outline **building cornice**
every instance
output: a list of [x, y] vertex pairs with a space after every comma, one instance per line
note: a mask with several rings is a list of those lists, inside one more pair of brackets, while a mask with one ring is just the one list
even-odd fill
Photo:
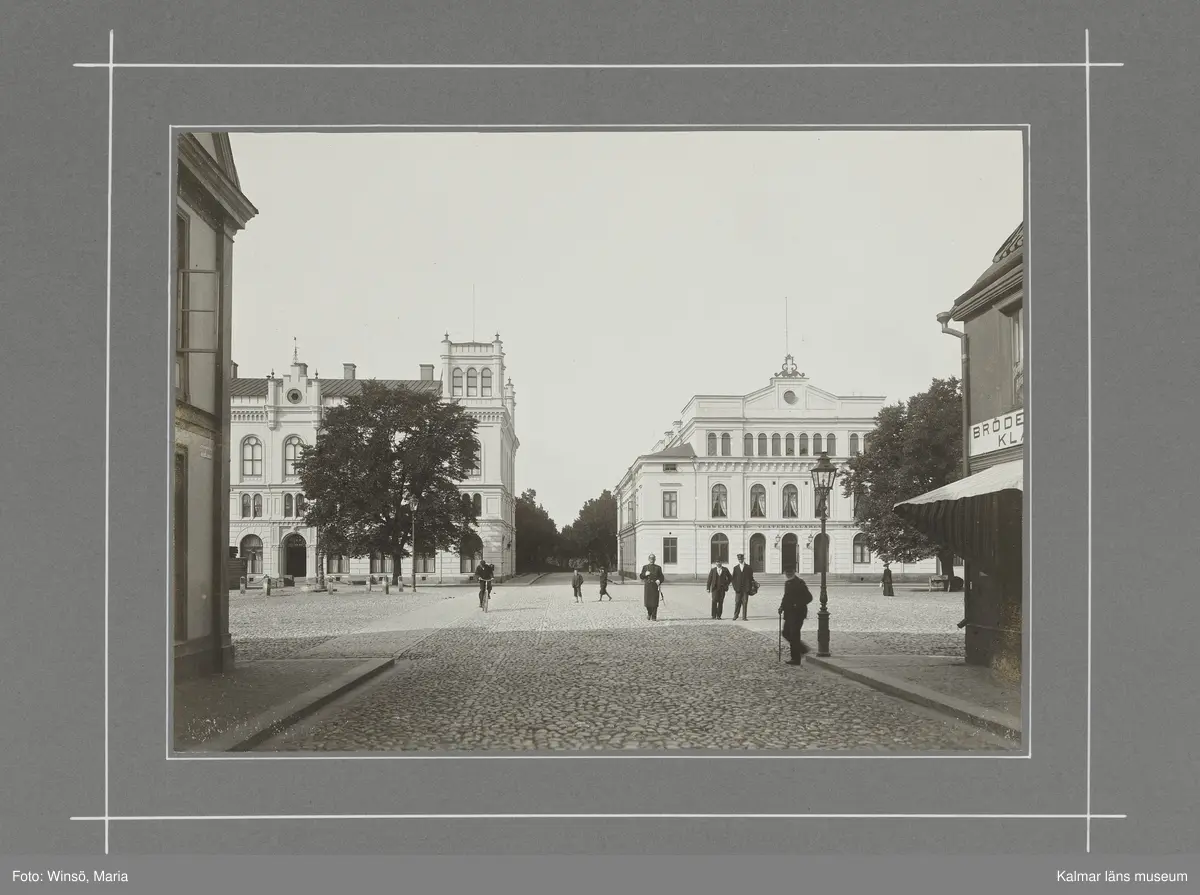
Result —
[[232, 178], [227, 174], [192, 133], [183, 133], [178, 140], [178, 159], [219, 204], [227, 217], [235, 224], [237, 229], [241, 229], [259, 212], [242, 192]]
[[1012, 294], [1022, 289], [1024, 276], [1024, 250], [1023, 241], [1020, 245], [1013, 247], [1008, 253], [997, 256], [998, 260], [969, 290], [961, 295], [955, 302], [952, 309], [952, 319], [961, 322], [975, 315]]

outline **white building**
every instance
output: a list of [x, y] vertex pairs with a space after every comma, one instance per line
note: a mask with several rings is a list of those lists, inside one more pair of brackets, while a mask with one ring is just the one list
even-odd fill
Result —
[[[289, 372], [280, 378], [273, 371], [265, 378], [238, 378], [235, 365], [231, 389], [232, 417], [229, 544], [245, 562], [248, 576], [255, 582], [264, 576], [311, 581], [317, 579], [317, 531], [302, 522], [304, 498], [294, 463], [305, 446], [314, 444], [324, 412], [362, 390], [354, 364], [344, 364], [342, 379], [321, 379], [294, 355]], [[463, 493], [471, 496], [479, 513], [478, 532], [483, 543], [483, 554], [502, 578], [512, 575], [515, 554], [514, 493], [515, 454], [520, 444], [515, 432], [515, 393], [511, 380], [505, 380], [504, 350], [498, 333], [493, 343], [453, 343], [448, 336], [443, 340], [440, 371], [433, 365], [421, 365], [419, 380], [382, 380], [386, 385], [429, 389], [463, 406], [478, 421], [477, 436], [482, 450], [477, 473], [459, 485]], [[418, 582], [461, 582], [472, 573], [480, 557], [441, 553], [416, 557]], [[391, 558], [325, 556], [326, 578], [334, 580], [392, 574]], [[412, 568], [401, 570], [407, 579]]]
[[[619, 567], [634, 575], [654, 552], [667, 577], [704, 577], [718, 558], [729, 564], [741, 552], [759, 575], [778, 575], [791, 564], [803, 575], [818, 572], [812, 543], [819, 530], [810, 471], [823, 451], [838, 466], [864, 449], [885, 398], [835, 395], [812, 385], [789, 356], [768, 385], [748, 395], [697, 395], [690, 400], [681, 416], [648, 453], [636, 459], [614, 490], [619, 509]], [[878, 580], [884, 563], [867, 550], [865, 539], [854, 524], [852, 503], [835, 484], [826, 529], [830, 537], [828, 574], [844, 578]], [[935, 574], [936, 559], [913, 564], [892, 564], [893, 573]]]

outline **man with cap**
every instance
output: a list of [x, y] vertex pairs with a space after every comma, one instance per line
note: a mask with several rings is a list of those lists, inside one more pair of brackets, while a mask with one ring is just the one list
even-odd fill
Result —
[[711, 602], [712, 619], [717, 620], [723, 617], [723, 603], [731, 581], [730, 572], [724, 568], [722, 561], [718, 560], [715, 566], [710, 571], [705, 589], [710, 592], [712, 597]]
[[655, 554], [650, 554], [649, 561], [641, 570], [639, 578], [644, 581], [644, 603], [648, 616], [648, 620], [657, 621], [657, 611], [660, 599], [659, 586], [665, 579], [662, 568], [655, 563]]
[[743, 620], [748, 620], [747, 613], [749, 596], [757, 591], [757, 584], [754, 579], [752, 570], [744, 561], [744, 554], [740, 553], [736, 555], [738, 561], [732, 572], [731, 583], [736, 596], [734, 620], [738, 619], [740, 613]]

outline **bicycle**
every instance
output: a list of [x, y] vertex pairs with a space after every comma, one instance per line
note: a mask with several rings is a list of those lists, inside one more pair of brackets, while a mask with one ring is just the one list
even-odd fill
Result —
[[490, 598], [493, 585], [491, 579], [480, 582], [480, 588], [481, 608], [485, 613], [489, 611]]

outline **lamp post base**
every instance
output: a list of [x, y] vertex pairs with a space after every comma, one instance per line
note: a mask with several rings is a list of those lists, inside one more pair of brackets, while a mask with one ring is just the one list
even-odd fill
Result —
[[831, 657], [830, 648], [829, 611], [823, 608], [818, 611], [818, 647], [817, 656], [823, 658]]

